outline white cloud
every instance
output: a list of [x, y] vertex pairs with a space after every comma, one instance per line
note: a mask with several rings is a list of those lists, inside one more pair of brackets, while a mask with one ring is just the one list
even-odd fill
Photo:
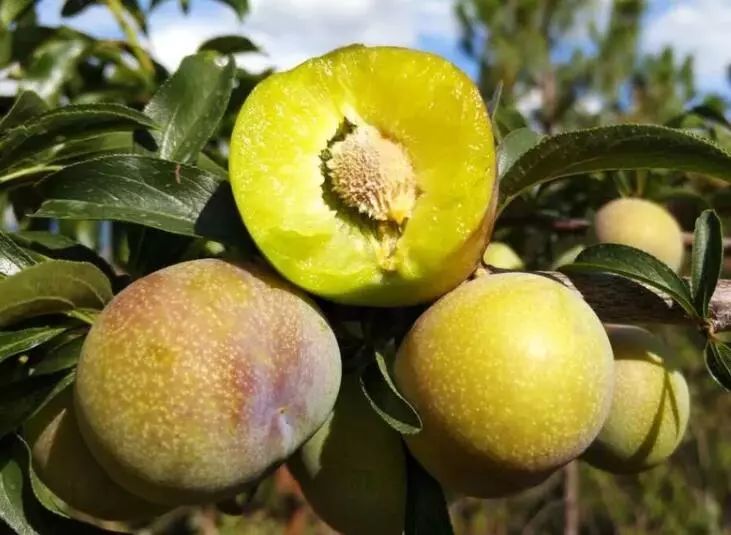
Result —
[[193, 52], [202, 41], [215, 35], [230, 34], [242, 34], [248, 36], [266, 51], [266, 57], [247, 56], [246, 65], [255, 69], [270, 65], [280, 68], [289, 68], [311, 56], [321, 54], [339, 46], [356, 42], [373, 45], [382, 44], [416, 46], [421, 35], [442, 38], [453, 43], [457, 40], [458, 27], [452, 11], [454, 6], [450, 0], [252, 0], [250, 13], [243, 24], [239, 24], [230, 10], [217, 4], [208, 4], [205, 11], [184, 18], [174, 12], [161, 12], [150, 19], [151, 43], [157, 59], [170, 68], [174, 68], [184, 56]]
[[729, 28], [731, 28], [731, 3], [727, 0], [682, 0], [671, 4], [655, 16], [648, 17], [643, 34], [642, 45], [645, 51], [656, 53], [666, 46], [672, 46], [681, 57], [690, 54], [694, 56], [697, 81], [700, 89], [728, 92], [728, 85], [726, 75], [727, 67], [731, 62], [731, 48], [729, 38]]

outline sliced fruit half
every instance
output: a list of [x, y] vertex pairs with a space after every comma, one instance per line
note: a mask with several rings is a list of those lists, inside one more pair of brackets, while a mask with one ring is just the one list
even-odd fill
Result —
[[232, 137], [230, 175], [235, 198], [247, 228], [265, 256], [288, 280], [313, 293], [338, 302], [377, 306], [399, 306], [428, 301], [442, 295], [468, 277], [479, 260], [492, 225], [496, 195], [494, 144], [488, 114], [477, 88], [467, 76], [448, 61], [428, 53], [393, 47], [367, 47], [354, 45], [305, 62], [294, 69], [271, 76], [257, 86], [243, 106]]

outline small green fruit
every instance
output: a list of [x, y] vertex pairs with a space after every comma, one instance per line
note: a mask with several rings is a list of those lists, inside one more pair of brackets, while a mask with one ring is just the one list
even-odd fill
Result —
[[614, 326], [607, 328], [615, 357], [615, 388], [611, 410], [602, 430], [596, 440], [582, 458], [597, 468], [616, 473], [635, 473], [651, 467], [665, 460], [675, 451], [687, 427], [690, 408], [690, 402], [687, 384], [680, 372], [669, 369], [662, 359], [668, 351], [657, 338], [643, 329], [627, 326]]
[[500, 497], [534, 485], [582, 453], [596, 437], [608, 413], [612, 393], [613, 367], [611, 348], [600, 320], [579, 295], [547, 277], [523, 273], [489, 275], [467, 282], [438, 301], [420, 317], [399, 349], [395, 365], [395, 376], [401, 392], [414, 406], [424, 422], [422, 432], [404, 437], [416, 459], [441, 483], [455, 492], [480, 497]]
[[333, 413], [326, 423], [300, 450], [287, 464], [300, 485], [305, 496], [317, 514], [334, 529], [349, 535], [399, 535], [403, 532], [406, 494], [406, 477], [405, 458], [400, 435], [385, 424], [372, 409], [361, 391], [357, 376], [345, 376]]
[[434, 54], [393, 47], [349, 46], [305, 62], [292, 70], [272, 75], [254, 89], [239, 114], [231, 142], [230, 173], [233, 193], [247, 228], [267, 259], [289, 280], [313, 293], [338, 302], [375, 306], [397, 306], [428, 301], [457, 286], [475, 270], [492, 225], [496, 200], [495, 151], [487, 110], [475, 84], [452, 64]]
[[596, 214], [593, 228], [599, 243], [615, 243], [631, 246], [651, 254], [666, 264], [676, 272], [682, 267], [684, 248], [682, 230], [672, 215], [663, 207], [647, 200], [634, 198], [624, 198], [611, 201], [602, 207]]
[[550, 267], [551, 270], [557, 270], [566, 265], [573, 263], [581, 252], [587, 247], [583, 244], [576, 244], [559, 253], [553, 262]]
[[81, 436], [74, 412], [73, 401], [73, 388], [69, 388], [60, 393], [24, 425], [24, 436], [31, 450], [33, 470], [44, 485], [73, 510], [98, 519], [114, 521], [132, 521], [150, 518], [165, 512], [163, 507], [151, 504], [129, 493], [110, 479], [93, 457]]
[[241, 491], [288, 457], [323, 424], [334, 404], [340, 381], [341, 367], [339, 350], [333, 333], [315, 306], [278, 279], [251, 267], [243, 268], [220, 260], [204, 259], [171, 266], [134, 282], [117, 296], [98, 317], [85, 342], [77, 370], [76, 407], [81, 431], [96, 459], [119, 485], [155, 503], [178, 504], [218, 501]]
[[524, 264], [522, 260], [512, 248], [505, 243], [492, 241], [487, 247], [483, 255], [483, 262], [487, 265], [501, 269], [512, 270], [519, 270], [524, 268]]

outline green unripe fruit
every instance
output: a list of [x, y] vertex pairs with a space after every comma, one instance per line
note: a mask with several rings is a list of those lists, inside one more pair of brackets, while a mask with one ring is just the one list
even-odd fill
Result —
[[340, 532], [350, 535], [399, 535], [403, 532], [406, 494], [406, 477], [405, 458], [400, 435], [384, 423], [373, 410], [360, 389], [357, 376], [345, 376], [333, 413], [326, 423], [300, 450], [287, 464], [300, 485], [306, 498], [320, 518]]
[[587, 247], [583, 244], [576, 244], [559, 253], [551, 265], [550, 270], [557, 270], [566, 265], [573, 263], [581, 252]]
[[611, 201], [602, 207], [596, 214], [593, 228], [599, 243], [615, 243], [631, 246], [651, 254], [666, 264], [676, 272], [682, 267], [684, 248], [682, 230], [675, 219], [664, 207], [646, 200], [634, 198], [624, 198]]
[[219, 260], [205, 259], [174, 265], [140, 279], [118, 294], [98, 317], [85, 342], [77, 371], [76, 406], [81, 431], [95, 457], [117, 483], [152, 502], [174, 504], [215, 501], [238, 493], [288, 457], [323, 424], [334, 404], [340, 381], [341, 367], [339, 350], [333, 333], [314, 305], [277, 278], [250, 267], [244, 268]]
[[483, 262], [487, 265], [501, 269], [512, 270], [524, 269], [524, 264], [522, 260], [512, 248], [505, 243], [492, 241], [487, 247], [483, 255]]
[[477, 87], [464, 73], [438, 55], [395, 47], [368, 47], [353, 45], [307, 61], [291, 70], [271, 75], [253, 90], [241, 109], [231, 140], [230, 173], [232, 190], [246, 227], [265, 256], [286, 278], [310, 292], [338, 302], [370, 306], [400, 306], [433, 300], [463, 282], [477, 267], [494, 219], [497, 195], [495, 148], [488, 114]]
[[616, 473], [635, 473], [651, 467], [665, 460], [675, 451], [687, 427], [690, 408], [689, 391], [685, 380], [680, 372], [669, 369], [662, 359], [668, 351], [657, 338], [643, 329], [627, 326], [612, 326], [607, 329], [615, 358], [615, 389], [610, 413], [598, 437], [582, 458], [597, 468]]
[[394, 370], [397, 384], [405, 397], [412, 403], [423, 420], [422, 432], [404, 437], [416, 459], [442, 484], [456, 492], [479, 497], [499, 497], [533, 486], [582, 453], [596, 437], [608, 413], [612, 393], [613, 367], [611, 348], [600, 320], [577, 293], [546, 277], [521, 272], [484, 276], [464, 284], [441, 299], [420, 317], [399, 348]]
[[129, 493], [110, 479], [96, 461], [87, 447], [78, 428], [73, 405], [73, 388], [69, 388], [60, 393], [24, 425], [24, 436], [30, 448], [33, 468], [39, 479], [59, 498], [73, 510], [98, 519], [117, 521], [130, 521], [150, 518], [165, 512], [163, 507], [151, 504]]

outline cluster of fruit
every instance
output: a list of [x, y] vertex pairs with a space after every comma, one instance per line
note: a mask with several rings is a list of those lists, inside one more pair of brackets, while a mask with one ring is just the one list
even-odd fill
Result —
[[[151, 517], [178, 505], [217, 502], [245, 491], [286, 461], [315, 510], [326, 522], [346, 533], [401, 533], [404, 520], [406, 476], [405, 442], [410, 452], [445, 488], [456, 493], [482, 497], [504, 496], [537, 484], [578, 456], [597, 467], [616, 472], [640, 471], [667, 458], [681, 440], [688, 418], [688, 392], [683, 377], [663, 365], [665, 351], [648, 332], [632, 327], [605, 327], [578, 294], [546, 276], [515, 272], [472, 277], [496, 217], [495, 151], [486, 109], [473, 83], [452, 65], [432, 55], [403, 49], [348, 47], [268, 78], [255, 89], [240, 112], [231, 147], [231, 182], [244, 222], [263, 254], [284, 278], [256, 265], [204, 259], [171, 266], [136, 281], [119, 293], [100, 315], [86, 338], [73, 387], [59, 396], [25, 426], [38, 478], [73, 509], [98, 518], [128, 520]], [[322, 313], [300, 288], [328, 300], [358, 306], [402, 306], [433, 301], [400, 343], [392, 371], [396, 385], [421, 418], [422, 431], [402, 437], [376, 415], [359, 387], [357, 371], [343, 374], [339, 342]], [[617, 201], [597, 216], [598, 239], [627, 242], [620, 232], [637, 211], [659, 208], [639, 201]], [[637, 214], [642, 223], [628, 225], [647, 242], [632, 242], [678, 268], [682, 251], [681, 236], [664, 250], [652, 248], [673, 239], [661, 225], [662, 240], [652, 239], [649, 220]]]

